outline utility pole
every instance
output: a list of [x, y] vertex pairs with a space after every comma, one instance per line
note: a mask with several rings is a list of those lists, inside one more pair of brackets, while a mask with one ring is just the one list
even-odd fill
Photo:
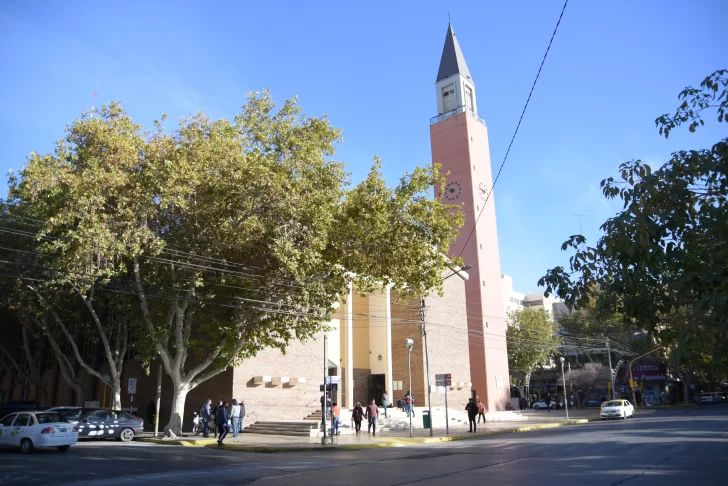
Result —
[[564, 393], [564, 401], [566, 413], [566, 419], [569, 420], [568, 401], [568, 400], [565, 377], [564, 368], [564, 363], [565, 359], [562, 355], [562, 357], [560, 357], [562, 376], [562, 382]]
[[431, 409], [431, 391], [430, 376], [429, 361], [426, 326], [426, 313], [425, 300], [424, 296], [421, 296], [421, 310], [422, 330], [422, 334], [424, 339], [425, 345], [427, 384], [428, 407], [429, 421], [430, 419], [429, 435], [433, 437], [433, 419]]
[[[608, 353], [609, 368], [610, 374], [610, 384], [612, 384], [614, 380], [613, 379], [613, 372], [610, 349], [609, 338], [605, 338], [606, 345]], [[611, 392], [611, 399], [614, 399], [614, 392], [613, 385], [610, 387], [612, 388]]]

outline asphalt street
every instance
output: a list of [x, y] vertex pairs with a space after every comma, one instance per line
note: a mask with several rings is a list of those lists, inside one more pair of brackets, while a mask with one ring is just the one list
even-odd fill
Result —
[[176, 484], [214, 485], [251, 484], [259, 485], [368, 484], [382, 486], [416, 484], [423, 485], [456, 484], [519, 484], [674, 485], [691, 483], [703, 485], [728, 484], [725, 465], [728, 460], [728, 404], [701, 407], [666, 409], [630, 420], [602, 422], [434, 445], [353, 451], [318, 450], [313, 452], [270, 453], [266, 454], [175, 446], [164, 446], [141, 443], [85, 442], [71, 448], [70, 452], [41, 451], [28, 455], [8, 450], [0, 451], [0, 484], [45, 485]]

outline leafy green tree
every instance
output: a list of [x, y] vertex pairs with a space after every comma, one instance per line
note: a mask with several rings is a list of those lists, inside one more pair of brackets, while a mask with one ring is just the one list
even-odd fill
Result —
[[325, 118], [305, 117], [293, 99], [276, 108], [268, 93], [250, 96], [235, 119], [212, 120], [201, 114], [182, 119], [175, 130], [167, 133], [161, 120], [152, 130], [142, 130], [117, 103], [102, 108], [95, 118], [83, 117], [72, 124], [52, 155], [32, 155], [18, 178], [11, 179], [11, 207], [29, 207], [44, 222], [34, 251], [50, 256], [48, 264], [58, 275], [58, 285], [73, 289], [87, 300], [97, 292], [133, 296], [138, 305], [146, 345], [159, 357], [173, 385], [172, 415], [165, 429], [169, 435], [179, 434], [187, 394], [199, 384], [268, 346], [284, 350], [291, 340], [306, 340], [324, 328], [351, 279], [366, 290], [385, 283], [414, 292], [438, 288], [446, 262], [444, 257], [463, 220], [456, 207], [428, 197], [434, 185], [445, 183], [437, 168], [418, 168], [392, 189], [385, 187], [376, 161], [368, 178], [351, 189], [342, 163], [332, 158], [340, 134]]
[[[618, 312], [633, 320], [666, 346], [682, 345], [693, 348], [682, 355], [682, 360], [706, 346], [717, 356], [728, 356], [728, 250], [728, 209], [725, 202], [728, 197], [728, 139], [723, 138], [709, 149], [678, 151], [657, 171], [638, 159], [620, 165], [620, 180], [610, 177], [601, 182], [604, 197], [622, 199], [624, 209], [601, 225], [602, 234], [595, 246], [587, 246], [582, 235], [573, 235], [562, 246], [562, 250], [573, 249], [569, 270], [559, 266], [550, 270], [538, 283], [546, 287], [546, 294], [555, 293], [571, 307], [584, 308], [594, 296], [598, 311]], [[681, 104], [674, 115], [664, 115], [656, 119], [660, 134], [666, 137], [677, 127], [687, 123], [691, 132], [704, 125], [703, 115], [707, 110], [716, 109], [718, 123], [728, 122], [728, 70], [719, 70], [707, 77], [698, 88], [688, 87], [679, 94]], [[677, 313], [690, 315], [688, 326], [675, 326], [669, 317]], [[721, 375], [725, 376], [728, 369], [721, 364]]]
[[509, 312], [506, 333], [508, 344], [508, 353], [509, 369], [511, 373], [518, 372], [524, 375], [523, 383], [527, 385], [530, 381], [531, 373], [538, 367], [549, 363], [561, 344], [561, 339], [558, 325], [554, 322], [550, 313], [543, 309], [527, 308]]

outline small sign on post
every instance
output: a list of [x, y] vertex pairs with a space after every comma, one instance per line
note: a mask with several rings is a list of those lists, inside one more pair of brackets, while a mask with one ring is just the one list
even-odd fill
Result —
[[133, 397], [136, 393], [137, 389], [137, 379], [135, 378], [129, 378], [128, 383], [128, 392], [130, 396], [130, 413], [133, 413]]
[[436, 386], [440, 386], [447, 387], [451, 386], [451, 374], [436, 374]]

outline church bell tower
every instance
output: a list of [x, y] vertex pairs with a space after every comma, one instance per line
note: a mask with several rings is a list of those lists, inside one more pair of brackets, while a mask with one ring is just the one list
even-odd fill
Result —
[[468, 314], [470, 369], [473, 391], [486, 405], [489, 410], [504, 410], [510, 398], [505, 312], [502, 290], [495, 206], [493, 195], [486, 202], [492, 183], [492, 176], [487, 127], [484, 119], [478, 115], [475, 85], [451, 24], [449, 23], [436, 81], [437, 115], [430, 120], [431, 147], [433, 163], [440, 163], [444, 173], [450, 173], [443, 197], [447, 203], [460, 204], [465, 217], [465, 223], [458, 238], [450, 248], [451, 256], [461, 255], [465, 264], [473, 267], [468, 271], [470, 278], [466, 283], [466, 303]]

